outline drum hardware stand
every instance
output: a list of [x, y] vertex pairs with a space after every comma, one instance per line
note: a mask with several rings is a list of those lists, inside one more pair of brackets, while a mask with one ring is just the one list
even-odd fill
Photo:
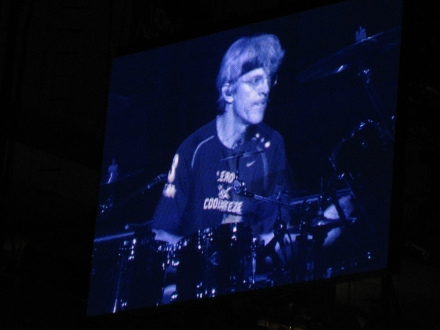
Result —
[[[276, 204], [278, 209], [277, 218], [273, 226], [274, 237], [272, 239], [262, 250], [269, 250], [268, 256], [270, 256], [274, 264], [273, 272], [283, 272], [285, 267], [288, 263], [289, 258], [288, 257], [284, 240], [285, 236], [288, 238], [292, 256], [294, 255], [293, 243], [287, 229], [286, 222], [281, 219], [281, 206], [284, 206], [290, 209], [290, 205], [280, 201], [280, 192], [275, 200], [252, 193], [247, 190], [247, 187], [245, 182], [239, 179], [238, 169], [236, 173], [236, 178], [233, 183], [234, 192], [239, 195], [255, 199], [256, 200]], [[254, 264], [256, 265], [256, 245], [253, 243], [252, 252], [252, 281], [255, 282], [255, 274], [256, 270]], [[281, 259], [275, 250], [275, 247], [278, 242], [284, 261], [284, 266]]]
[[[293, 259], [294, 251], [293, 242], [287, 230], [287, 226], [286, 222], [281, 219], [281, 206], [282, 205], [278, 204], [278, 213], [277, 218], [274, 224], [274, 236], [273, 240], [275, 244], [278, 243], [280, 247], [281, 252], [284, 259], [284, 266], [279, 267], [279, 271], [284, 271], [286, 266], [291, 266], [287, 267], [292, 275], [294, 268], [291, 261], [289, 265], [289, 256], [288, 258], [285, 242], [285, 236], [288, 239], [292, 257]], [[290, 282], [291, 278], [289, 281]]]
[[164, 182], [167, 179], [168, 175], [166, 174], [160, 174], [153, 179], [145, 186], [140, 190], [140, 192], [142, 195], [144, 194], [149, 190], [160, 183]]
[[[393, 119], [393, 117], [387, 119], [385, 115], [385, 106], [376, 90], [373, 85], [372, 82], [373, 71], [371, 66], [365, 65], [364, 59], [358, 57], [358, 67], [357, 76], [362, 82], [363, 86], [372, 105], [379, 118], [379, 125], [382, 135], [387, 137], [390, 141], [394, 141], [394, 139], [390, 125]], [[369, 39], [376, 40], [381, 40], [380, 34], [366, 39], [366, 32], [364, 37], [355, 41], [362, 43], [362, 41]], [[382, 39], [384, 36], [382, 34]]]
[[394, 141], [394, 138], [390, 128], [390, 121], [394, 118], [392, 117], [387, 120], [385, 116], [385, 107], [380, 97], [371, 82], [371, 78], [373, 74], [371, 68], [366, 67], [361, 63], [358, 70], [357, 76], [362, 80], [364, 88], [375, 110], [379, 117], [379, 124], [382, 123], [382, 125], [379, 125], [382, 134], [387, 137], [390, 141]]
[[105, 202], [99, 205], [99, 216], [107, 216], [113, 209], [117, 209], [122, 207], [128, 203], [128, 202], [136, 197], [140, 196], [145, 195], [147, 191], [148, 191], [157, 185], [163, 182], [167, 179], [167, 174], [159, 174], [154, 178], [146, 185], [140, 189], [139, 189], [133, 193], [124, 200], [115, 205], [114, 200], [114, 182], [120, 180], [113, 179], [113, 182], [110, 178], [117, 178], [117, 173], [115, 174], [111, 174], [108, 180], [105, 184], [111, 186], [111, 190], [109, 195]]
[[[298, 264], [302, 266], [297, 271], [298, 276], [296, 280], [302, 280], [306, 281], [312, 279], [311, 276], [316, 279], [322, 278], [323, 272], [323, 256], [321, 252], [322, 246], [327, 236], [328, 231], [333, 228], [333, 224], [321, 224], [321, 221], [328, 220], [324, 218], [323, 205], [324, 196], [328, 196], [328, 200], [335, 208], [338, 214], [339, 218], [337, 222], [338, 226], [346, 223], [351, 224], [352, 222], [348, 220], [338, 200], [339, 197], [351, 193], [351, 189], [345, 189], [337, 190], [333, 189], [333, 185], [328, 185], [331, 187], [324, 190], [323, 180], [321, 177], [321, 190], [320, 194], [304, 197], [301, 204], [300, 201], [294, 201], [289, 204], [293, 206], [299, 205], [299, 234], [296, 239], [298, 243]], [[315, 202], [319, 205], [317, 211], [310, 207], [310, 202]], [[313, 239], [310, 243], [309, 235], [312, 235]], [[315, 221], [319, 225], [312, 225]]]
[[[313, 258], [313, 270], [312, 274], [314, 279], [321, 279], [324, 271], [322, 261], [322, 255], [320, 249], [322, 249], [323, 244], [327, 235], [328, 230], [325, 226], [321, 227], [319, 226], [313, 227], [310, 221], [308, 224], [307, 232], [312, 234], [313, 238], [312, 244]], [[323, 179], [321, 176], [321, 182], [320, 187], [321, 192], [317, 200], [318, 204], [318, 208], [317, 217], [318, 222], [325, 219], [323, 213], [322, 202], [324, 198], [324, 190]], [[335, 207], [339, 216], [342, 214], [345, 219], [345, 215], [340, 205], [335, 191], [332, 189], [330, 193], [330, 200]], [[307, 275], [307, 268], [304, 273]], [[316, 220], [312, 218], [311, 221]]]
[[109, 195], [106, 200], [106, 201], [99, 205], [99, 215], [103, 215], [107, 213], [111, 210], [113, 206], [114, 196], [114, 188], [113, 184], [117, 179], [119, 175], [118, 170], [118, 165], [115, 161], [115, 159], [113, 159], [111, 164], [108, 168], [108, 174], [109, 174], [108, 178], [105, 182], [105, 185], [111, 185], [111, 189]]
[[128, 240], [124, 240], [121, 247], [119, 249], [119, 269], [117, 282], [116, 286], [116, 290], [112, 313], [115, 313], [124, 310], [127, 304], [127, 302], [122, 299], [121, 296], [122, 279], [127, 267], [127, 263], [130, 257], [130, 249]]
[[[314, 216], [311, 212], [309, 204], [305, 199], [300, 206], [300, 213], [299, 234], [296, 239], [298, 243], [298, 263], [300, 266], [298, 269], [298, 274], [296, 280], [302, 281], [306, 281], [311, 280], [310, 276], [314, 273], [310, 271], [315, 269], [315, 257], [313, 254], [309, 260], [308, 255], [310, 258], [309, 247], [310, 249], [309, 235], [311, 231], [311, 223]], [[318, 197], [318, 200], [322, 197]]]
[[[287, 207], [289, 210], [292, 206], [281, 201], [281, 193], [278, 193], [277, 199], [273, 199], [258, 195], [248, 191], [246, 183], [240, 179], [239, 172], [239, 162], [241, 157], [245, 157], [253, 154], [262, 152], [261, 150], [253, 153], [244, 153], [226, 158], [227, 159], [236, 158], [236, 164], [235, 179], [233, 182], [233, 189], [235, 194], [251, 198], [268, 203], [276, 204], [278, 209], [277, 218], [273, 226], [274, 236], [270, 242], [265, 247], [264, 245], [263, 250], [269, 250], [269, 255], [274, 263], [273, 272], [283, 272], [285, 267], [288, 263], [288, 258], [284, 238], [287, 237], [289, 241], [292, 255], [294, 255], [293, 243], [287, 229], [287, 225], [281, 218], [281, 206]], [[252, 275], [252, 285], [255, 285], [256, 265], [256, 242], [253, 242], [251, 251]], [[285, 260], [284, 265], [279, 255], [275, 252], [275, 247], [278, 242], [282, 255]]]
[[251, 288], [254, 287], [255, 287], [256, 282], [256, 278], [257, 258], [257, 239], [254, 237], [252, 241], [251, 250], [251, 277]]

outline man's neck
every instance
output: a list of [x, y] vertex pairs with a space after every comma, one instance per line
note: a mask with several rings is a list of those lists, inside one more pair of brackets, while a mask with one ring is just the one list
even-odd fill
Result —
[[217, 117], [216, 122], [217, 134], [219, 138], [223, 145], [230, 149], [233, 149], [244, 142], [245, 138], [246, 131], [249, 125], [239, 122], [234, 118], [233, 118], [229, 112], [225, 112]]

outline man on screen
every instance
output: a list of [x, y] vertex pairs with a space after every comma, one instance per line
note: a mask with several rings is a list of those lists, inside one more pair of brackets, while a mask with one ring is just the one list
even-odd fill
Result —
[[[216, 118], [190, 135], [179, 147], [174, 157], [163, 192], [154, 216], [152, 227], [156, 235], [156, 239], [174, 244], [181, 238], [198, 230], [230, 223], [243, 223], [251, 225], [255, 235], [271, 232], [280, 211], [275, 203], [255, 199], [253, 195], [274, 198], [289, 188], [288, 169], [283, 140], [280, 134], [263, 123], [264, 116], [269, 100], [269, 93], [277, 81], [276, 73], [285, 55], [277, 36], [265, 34], [256, 36], [241, 38], [232, 44], [223, 57], [217, 80], [219, 114]], [[245, 184], [243, 189], [251, 193], [246, 196], [233, 188], [237, 182]]]

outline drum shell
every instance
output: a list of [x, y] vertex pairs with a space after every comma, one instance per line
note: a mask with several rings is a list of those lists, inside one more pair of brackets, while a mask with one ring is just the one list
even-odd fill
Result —
[[251, 228], [243, 223], [234, 223], [232, 224], [225, 224], [200, 230], [184, 238], [176, 244], [172, 256], [172, 264], [176, 269], [176, 278], [177, 300], [184, 300], [211, 297], [243, 290], [247, 288], [248, 284], [249, 269], [253, 238]]
[[380, 124], [370, 120], [359, 124], [351, 133], [349, 137], [343, 139], [335, 149], [331, 157], [331, 161], [334, 169], [338, 175], [349, 175], [353, 178], [359, 180], [364, 180], [367, 178], [381, 176], [390, 172], [392, 164], [393, 139], [387, 133], [388, 131], [383, 128]]
[[161, 303], [164, 274], [164, 267], [167, 255], [166, 243], [154, 240], [149, 234], [148, 236], [134, 237], [132, 239], [124, 241], [120, 249], [121, 261], [121, 279], [119, 289], [119, 310], [125, 310], [157, 305]]
[[87, 313], [90, 315], [95, 315], [109, 313], [113, 311], [115, 300], [117, 293], [118, 281], [120, 274], [120, 266], [121, 260], [119, 255], [122, 242], [122, 240], [115, 240], [97, 244], [94, 245], [92, 257], [92, 264], [89, 289], [88, 305], [88, 309]]

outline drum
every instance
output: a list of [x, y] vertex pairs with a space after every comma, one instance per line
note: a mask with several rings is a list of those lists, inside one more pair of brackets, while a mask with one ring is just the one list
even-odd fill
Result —
[[176, 291], [173, 295], [173, 300], [178, 301], [208, 297], [212, 297], [248, 289], [251, 266], [253, 235], [250, 227], [242, 223], [232, 223], [204, 229], [194, 233], [176, 243], [170, 258], [171, 264], [176, 270]]
[[162, 290], [166, 261], [168, 252], [166, 243], [154, 240], [153, 234], [139, 234], [129, 239], [124, 240], [120, 248], [120, 264], [121, 272], [120, 281], [118, 286], [117, 305], [117, 310], [129, 310], [148, 306], [152, 306], [160, 304], [162, 299]]
[[330, 159], [333, 167], [337, 174], [341, 176], [349, 176], [355, 180], [364, 180], [369, 177], [376, 177], [385, 174], [391, 174], [393, 139], [390, 132], [374, 121], [369, 120], [359, 124], [351, 133], [348, 138], [344, 138], [336, 147]]
[[359, 124], [351, 133], [349, 137], [341, 141], [335, 149], [332, 155], [331, 160], [334, 169], [339, 178], [343, 179], [354, 195], [354, 214], [357, 219], [356, 223], [345, 230], [336, 244], [322, 253], [327, 261], [334, 260], [330, 266], [335, 274], [356, 269], [362, 264], [371, 265], [371, 260], [386, 260], [386, 248], [388, 240], [388, 232], [390, 215], [393, 160], [393, 132], [387, 129], [387, 125], [368, 120]]
[[125, 237], [95, 242], [93, 249], [91, 274], [90, 281], [88, 303], [88, 315], [96, 315], [110, 313], [114, 312], [115, 300], [118, 290], [118, 283], [121, 274], [120, 269], [120, 247], [124, 239], [130, 237], [130, 234]]
[[[346, 139], [342, 140], [333, 152], [331, 159], [334, 170], [339, 179], [343, 179], [355, 197], [356, 206], [356, 211], [359, 217], [363, 217], [368, 222], [370, 222], [370, 231], [382, 230], [379, 228], [373, 228], [387, 223], [389, 219], [389, 215], [392, 177], [393, 163], [393, 140], [388, 130], [384, 129], [382, 125], [373, 121], [369, 120], [362, 123], [352, 131], [351, 135]], [[376, 237], [380, 233], [371, 233]]]

